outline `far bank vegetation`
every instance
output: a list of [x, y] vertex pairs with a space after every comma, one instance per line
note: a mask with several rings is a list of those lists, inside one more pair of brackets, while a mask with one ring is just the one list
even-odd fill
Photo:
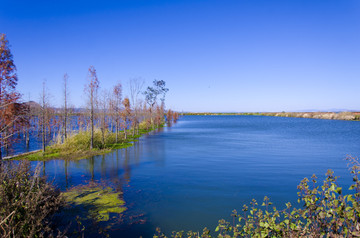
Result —
[[208, 112], [200, 113], [183, 113], [186, 115], [248, 115], [265, 116], [286, 117], [308, 118], [318, 119], [339, 120], [360, 120], [360, 112], [349, 112], [345, 111], [343, 112], [258, 112], [236, 113], [212, 113]]

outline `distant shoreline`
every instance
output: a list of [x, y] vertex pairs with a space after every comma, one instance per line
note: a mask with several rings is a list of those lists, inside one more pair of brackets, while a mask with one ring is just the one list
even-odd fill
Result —
[[341, 120], [358, 121], [360, 121], [360, 112], [259, 112], [237, 113], [218, 113], [204, 112], [202, 113], [184, 113], [181, 115], [197, 115], [201, 116], [210, 115], [238, 115], [247, 116], [251, 115], [260, 116], [264, 116], [285, 117], [308, 118], [315, 119]]

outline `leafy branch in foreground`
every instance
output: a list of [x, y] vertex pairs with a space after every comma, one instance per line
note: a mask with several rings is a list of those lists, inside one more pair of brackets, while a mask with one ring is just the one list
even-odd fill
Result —
[[[342, 192], [342, 188], [337, 185], [337, 178], [330, 169], [326, 174], [326, 178], [321, 185], [317, 182], [317, 178], [314, 174], [310, 179], [304, 178], [298, 186], [298, 202], [303, 205], [303, 208], [297, 209], [292, 207], [291, 203], [286, 203], [286, 208], [282, 210], [277, 210], [275, 206], [270, 209], [271, 203], [266, 196], [260, 208], [256, 200], [252, 200], [249, 207], [244, 205], [241, 212], [233, 211], [232, 215], [233, 219], [232, 223], [224, 220], [220, 220], [215, 230], [216, 234], [211, 236], [210, 231], [205, 228], [202, 233], [194, 232], [173, 232], [172, 236], [177, 238], [182, 237], [360, 237], [360, 164], [357, 158], [352, 157], [348, 157], [350, 172], [353, 176], [353, 184], [349, 187], [350, 192], [346, 196]], [[157, 228], [157, 234], [153, 237], [167, 237]]]

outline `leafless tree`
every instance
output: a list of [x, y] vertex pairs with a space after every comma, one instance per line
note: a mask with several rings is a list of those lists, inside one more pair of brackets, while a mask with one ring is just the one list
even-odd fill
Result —
[[122, 85], [119, 83], [115, 85], [113, 89], [113, 102], [112, 104], [113, 112], [115, 120], [115, 126], [116, 140], [116, 144], [118, 141], [118, 135], [120, 127], [121, 112], [122, 100]]
[[99, 101], [100, 111], [100, 127], [102, 138], [102, 143], [103, 149], [105, 146], [105, 135], [108, 129], [107, 116], [107, 115], [109, 111], [109, 93], [107, 90], [103, 90], [105, 91], [102, 91], [101, 96]]
[[88, 72], [88, 84], [85, 85], [85, 93], [87, 94], [89, 106], [90, 108], [90, 128], [91, 134], [90, 149], [93, 149], [94, 145], [94, 130], [95, 116], [95, 112], [97, 105], [97, 101], [99, 85], [99, 81], [94, 66], [90, 66]]
[[46, 150], [46, 146], [49, 141], [52, 129], [52, 128], [56, 126], [56, 121], [54, 117], [54, 111], [52, 107], [51, 109], [50, 102], [50, 96], [47, 89], [45, 80], [44, 79], [43, 84], [42, 92], [40, 96], [40, 110], [38, 113], [38, 118], [39, 132], [41, 136], [42, 140], [42, 148], [43, 154]]
[[127, 138], [127, 131], [126, 133], [128, 126], [129, 121], [131, 124], [131, 111], [130, 102], [129, 98], [126, 97], [123, 101], [124, 109], [122, 113], [123, 117], [123, 121], [124, 135], [126, 140]]
[[69, 112], [68, 109], [68, 102], [69, 94], [68, 85], [68, 81], [69, 77], [67, 73], [65, 73], [63, 79], [63, 100], [64, 98], [63, 105], [63, 131], [64, 139], [68, 138], [67, 137], [68, 117]]
[[144, 80], [143, 80], [140, 78], [133, 78], [129, 80], [130, 95], [132, 108], [133, 120], [133, 135], [134, 137], [136, 128], [139, 129], [139, 125], [141, 118], [140, 120], [141, 114], [141, 102], [139, 98], [139, 94], [140, 96], [144, 85]]

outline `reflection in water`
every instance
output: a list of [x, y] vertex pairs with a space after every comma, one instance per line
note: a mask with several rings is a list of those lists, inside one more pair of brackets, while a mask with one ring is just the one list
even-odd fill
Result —
[[[123, 202], [120, 210], [115, 207], [118, 202], [115, 198], [115, 193], [119, 201], [124, 201], [124, 188], [128, 187], [131, 180], [132, 168], [140, 165], [140, 156], [143, 155], [142, 146], [142, 142], [134, 142], [134, 146], [114, 151], [110, 153], [79, 160], [59, 160], [43, 161], [43, 173], [47, 175], [49, 179], [54, 181], [63, 191], [68, 191], [66, 194], [68, 200], [73, 200], [74, 204], [72, 209], [65, 210], [62, 214], [62, 227], [71, 222], [77, 215], [83, 216], [81, 222], [93, 227], [92, 222], [88, 221], [89, 215], [95, 217], [96, 229], [102, 229], [107, 230], [113, 227], [116, 227], [127, 230], [128, 225], [143, 223], [144, 221], [143, 217], [138, 211], [134, 212], [132, 210], [124, 212]], [[111, 207], [106, 208], [102, 208], [102, 203], [107, 201], [114, 203]], [[95, 228], [85, 232], [86, 237], [91, 237]], [[97, 189], [100, 187], [106, 188], [104, 193]], [[124, 202], [127, 203], [134, 207], [134, 201]], [[121, 217], [115, 215], [115, 213], [121, 212]], [[89, 203], [95, 201], [94, 205]], [[89, 211], [84, 213], [84, 209]], [[72, 227], [73, 231], [76, 228]], [[101, 214], [95, 216], [94, 214]]]
[[91, 181], [94, 181], [94, 166], [95, 168], [94, 164], [95, 162], [94, 157], [90, 157], [92, 158], [88, 159], [90, 172], [91, 174]]
[[46, 173], [46, 161], [43, 161], [43, 174], [45, 177]]
[[131, 172], [131, 168], [129, 164], [130, 162], [130, 157], [129, 148], [125, 148], [123, 151], [122, 149], [124, 161], [123, 164], [124, 174], [123, 178], [126, 185], [127, 184], [130, 182]]
[[64, 160], [65, 175], [65, 187], [67, 188], [69, 187], [68, 183], [69, 185], [68, 178], [68, 162], [69, 164], [68, 160]]

